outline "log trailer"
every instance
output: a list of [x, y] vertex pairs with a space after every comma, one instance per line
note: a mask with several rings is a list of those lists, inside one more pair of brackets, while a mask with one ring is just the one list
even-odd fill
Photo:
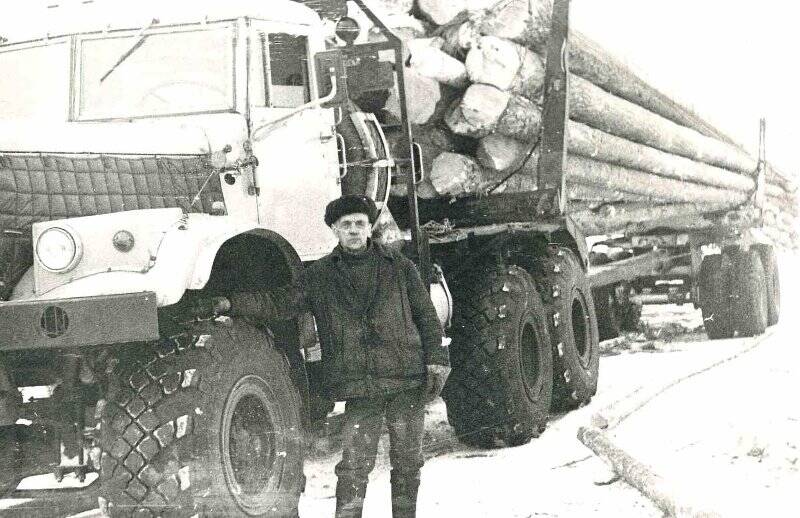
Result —
[[[165, 4], [137, 3], [104, 11], [102, 2], [81, 5], [78, 17], [59, 17], [52, 28], [36, 24], [0, 42], [0, 65], [13, 73], [0, 76], [0, 472], [0, 495], [9, 494], [27, 476], [46, 473], [92, 482], [106, 514], [291, 516], [303, 487], [303, 434], [331, 405], [320, 391], [319, 351], [312, 317], [281, 323], [195, 313], [194, 299], [283, 286], [336, 244], [322, 217], [326, 203], [344, 193], [368, 194], [382, 210], [380, 239], [403, 250], [420, 267], [449, 338], [453, 372], [443, 394], [450, 421], [461, 440], [474, 446], [521, 445], [544, 431], [550, 412], [587, 404], [597, 391], [599, 326], [632, 300], [629, 289], [665, 273], [685, 279], [686, 292], [639, 294], [638, 301], [691, 300], [702, 307], [711, 338], [758, 333], [777, 318], [777, 271], [771, 246], [760, 235], [752, 212], [721, 215], [720, 227], [699, 233], [659, 229], [609, 244], [636, 252], [613, 266], [592, 268], [586, 239], [567, 214], [564, 192], [566, 151], [568, 0], [556, 1], [549, 47], [538, 191], [458, 200], [443, 209], [459, 227], [440, 234], [421, 224], [420, 214], [443, 208], [421, 205], [415, 190], [425, 173], [406, 113], [403, 44], [361, 0], [354, 0], [384, 36], [379, 41], [355, 44], [356, 23], [330, 1], [238, 0], [178, 11]], [[353, 104], [359, 94], [395, 88], [401, 100], [401, 121], [388, 121]], [[311, 7], [338, 21], [334, 37]], [[407, 186], [404, 198], [389, 197], [392, 182]], [[703, 256], [701, 247], [711, 245], [720, 253]], [[401, 231], [390, 232], [393, 214]], [[611, 294], [598, 303], [592, 293]]]

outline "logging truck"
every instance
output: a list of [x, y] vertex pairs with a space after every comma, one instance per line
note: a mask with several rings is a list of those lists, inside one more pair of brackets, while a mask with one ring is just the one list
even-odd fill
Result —
[[[759, 229], [765, 169], [761, 160], [752, 199], [742, 207], [713, 214], [713, 224], [698, 231], [657, 224], [633, 235], [600, 241], [605, 251], [592, 250], [569, 208], [567, 135], [569, 82], [566, 57], [568, 1], [556, 0], [549, 37], [541, 130], [529, 144], [538, 154], [535, 189], [442, 200], [417, 197], [428, 179], [424, 148], [414, 136], [405, 76], [408, 59], [403, 42], [360, 0], [354, 0], [379, 35], [374, 41], [357, 43], [358, 22], [325, 2], [233, 0], [179, 9], [168, 3], [82, 4], [77, 16], [54, 16], [51, 24], [26, 24], [0, 42], [0, 84], [0, 456], [0, 496], [12, 492], [24, 477], [46, 473], [74, 477], [98, 487], [101, 510], [111, 515], [144, 514], [282, 516], [294, 513], [303, 482], [303, 434], [330, 409], [320, 379], [320, 353], [313, 317], [278, 323], [195, 313], [193, 300], [284, 286], [333, 248], [336, 239], [322, 221], [325, 205], [345, 192], [368, 195], [382, 211], [374, 238], [403, 251], [418, 265], [449, 337], [453, 372], [443, 394], [450, 423], [463, 442], [480, 446], [524, 444], [544, 430], [551, 411], [586, 405], [597, 391], [600, 337], [635, 325], [637, 303], [690, 301], [701, 306], [710, 338], [757, 334], [777, 319], [778, 274], [770, 242]], [[396, 96], [399, 117], [366, 108], [376, 91]], [[334, 33], [319, 15], [337, 19]], [[662, 288], [662, 281], [678, 279], [684, 284]]]

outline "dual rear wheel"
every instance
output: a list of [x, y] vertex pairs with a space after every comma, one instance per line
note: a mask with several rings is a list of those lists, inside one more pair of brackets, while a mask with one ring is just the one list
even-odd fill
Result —
[[767, 327], [777, 323], [780, 315], [780, 284], [775, 254], [771, 247], [753, 247], [746, 251], [724, 251], [723, 253], [704, 257], [700, 267], [699, 282], [700, 304], [705, 328], [710, 339], [722, 339], [736, 336], [753, 336], [763, 334]]

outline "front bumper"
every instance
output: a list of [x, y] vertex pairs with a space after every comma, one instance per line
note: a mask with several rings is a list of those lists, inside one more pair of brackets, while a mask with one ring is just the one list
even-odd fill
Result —
[[152, 292], [47, 300], [0, 302], [0, 351], [73, 347], [156, 340], [159, 336], [158, 328], [156, 295]]

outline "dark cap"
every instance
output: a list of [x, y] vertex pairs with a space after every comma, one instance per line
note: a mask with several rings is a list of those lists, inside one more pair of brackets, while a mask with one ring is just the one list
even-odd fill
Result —
[[332, 201], [327, 205], [324, 218], [326, 225], [330, 226], [340, 218], [345, 215], [356, 213], [361, 213], [367, 215], [370, 224], [374, 224], [378, 215], [378, 211], [374, 201], [366, 196], [360, 195], [344, 195], [339, 198]]

